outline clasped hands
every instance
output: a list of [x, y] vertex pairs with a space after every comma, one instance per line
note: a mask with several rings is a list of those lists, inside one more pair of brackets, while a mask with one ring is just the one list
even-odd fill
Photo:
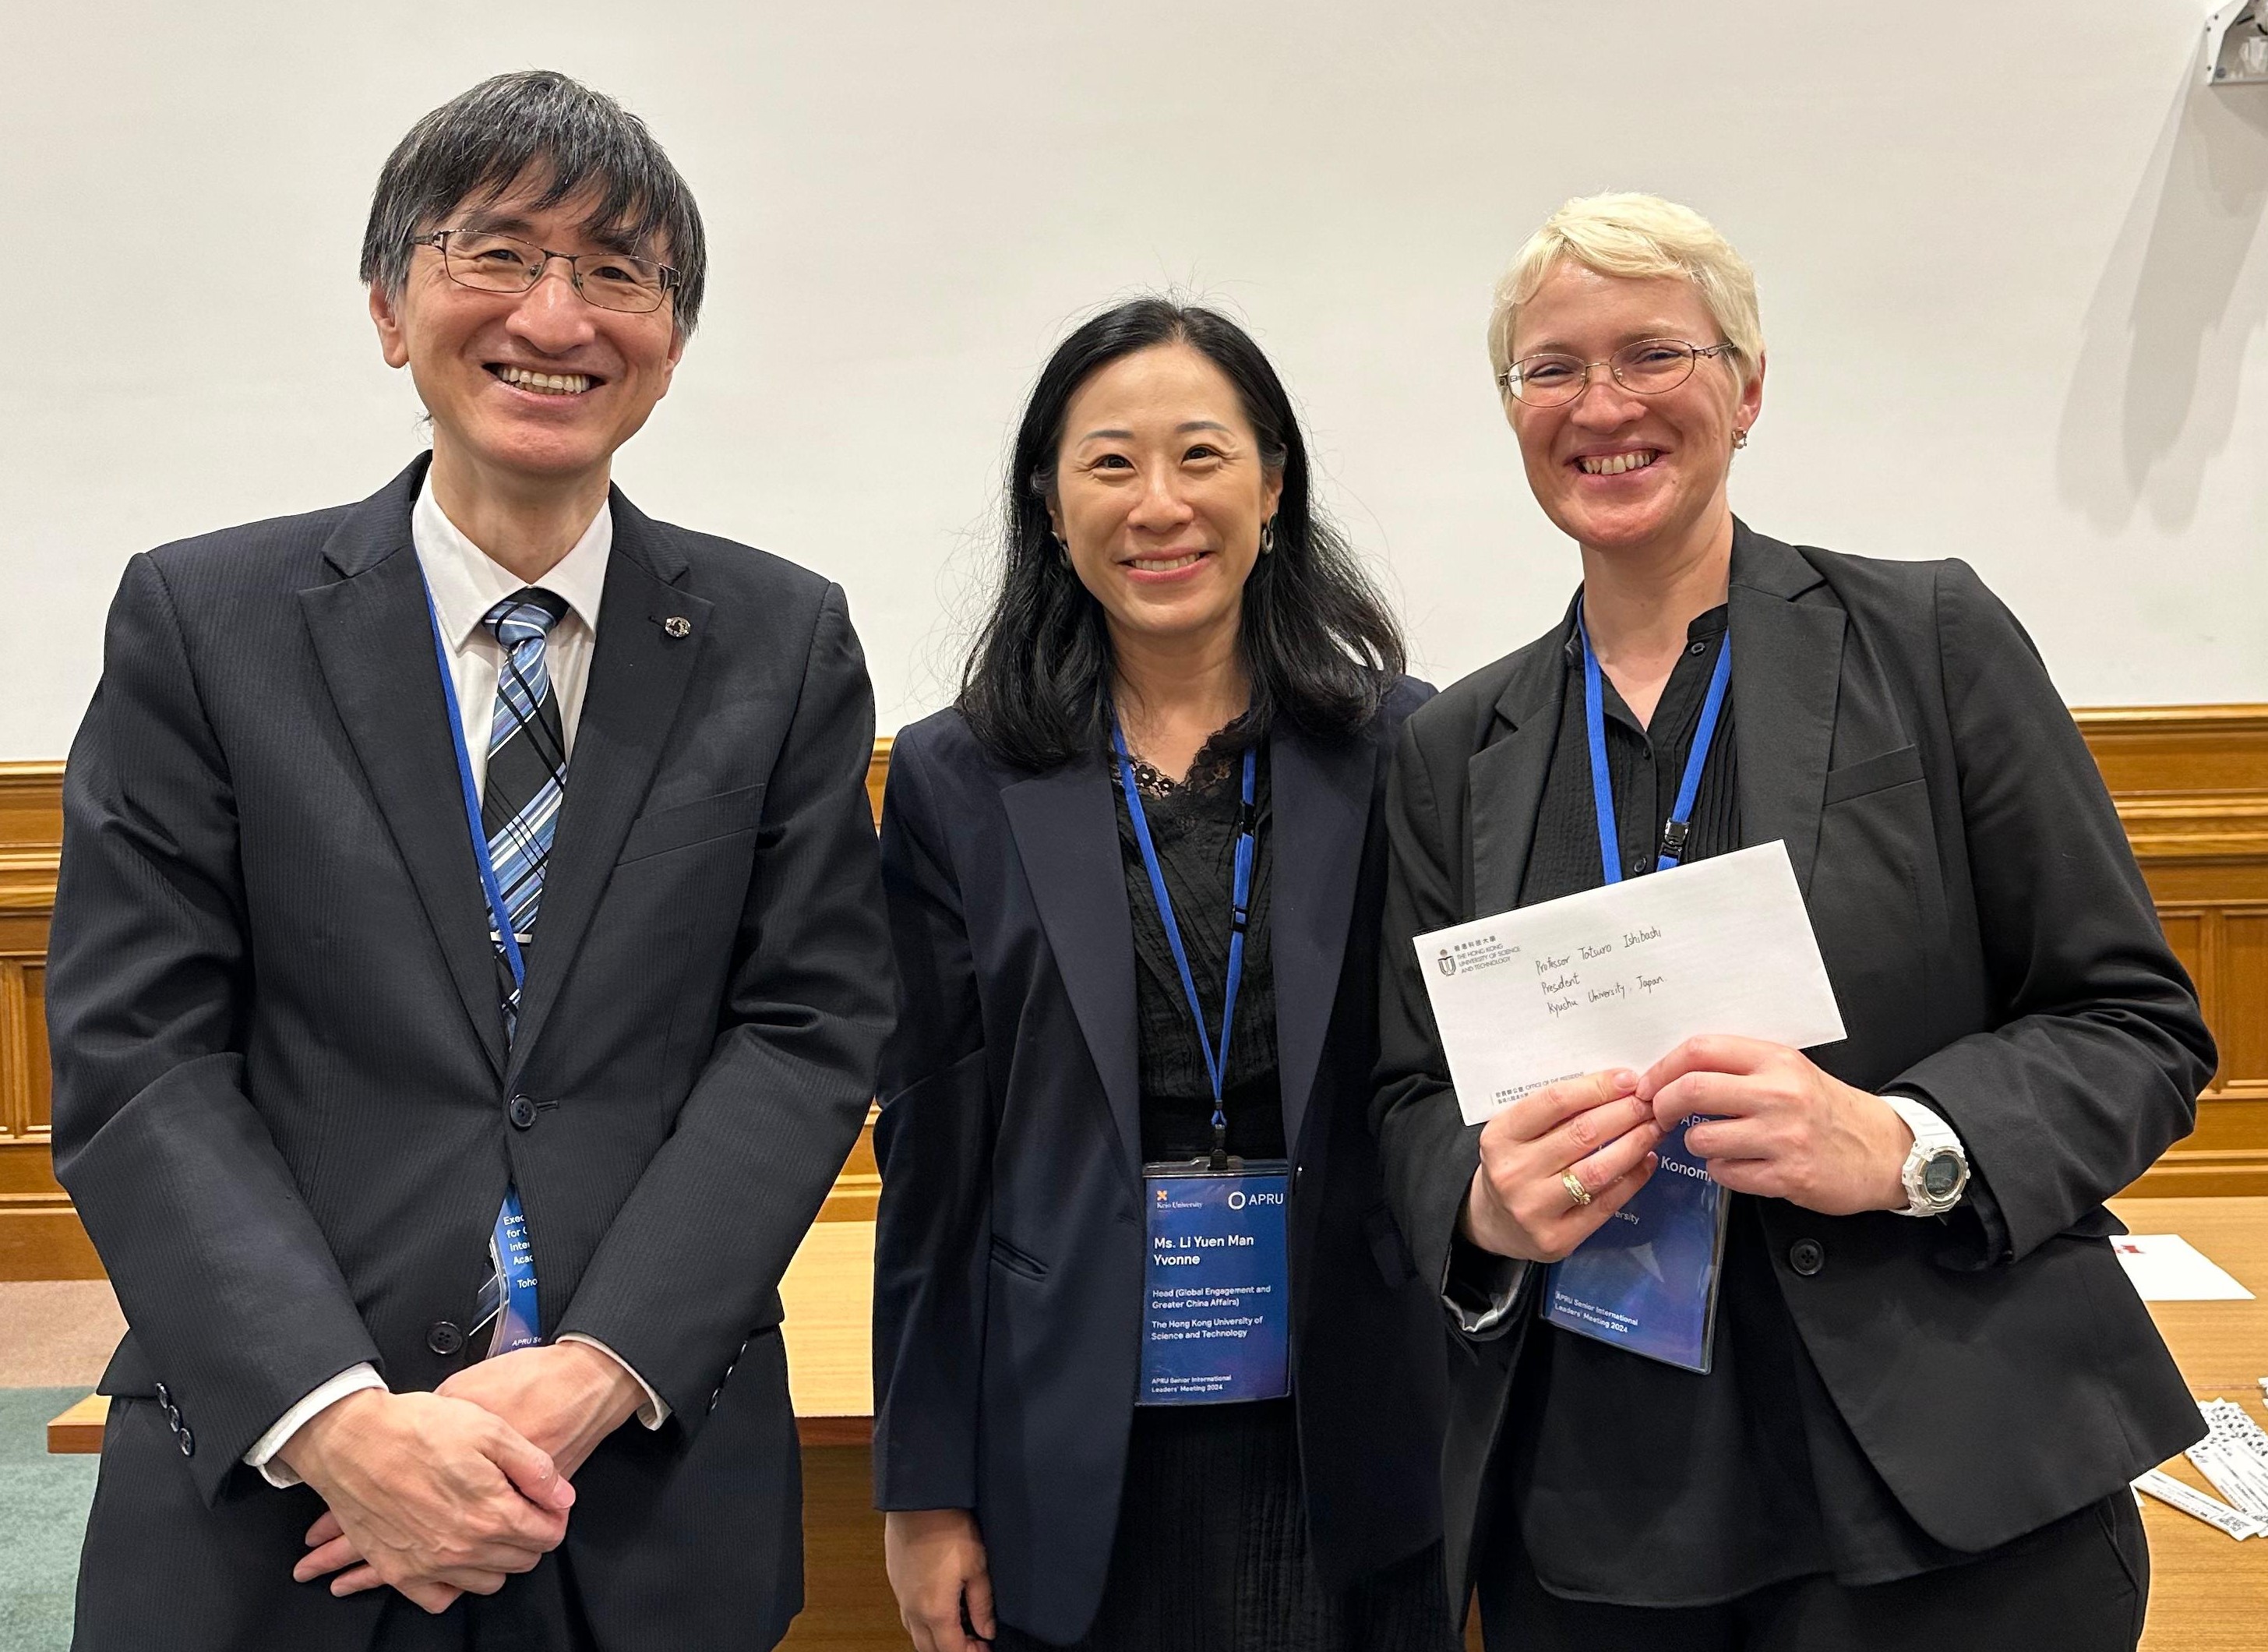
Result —
[[572, 1342], [516, 1349], [455, 1373], [432, 1393], [363, 1390], [336, 1401], [298, 1429], [278, 1454], [322, 1498], [328, 1510], [305, 1534], [308, 1548], [292, 1570], [298, 1582], [328, 1575], [335, 1597], [391, 1585], [428, 1612], [442, 1612], [463, 1593], [494, 1594], [511, 1575], [527, 1572], [563, 1539], [575, 1493], [571, 1479], [600, 1440], [634, 1415], [644, 1394], [622, 1364], [587, 1344]]
[[[1833, 1079], [1797, 1050], [1752, 1039], [1712, 1035], [1687, 1040], [1642, 1074], [1626, 1070], [1595, 1073], [1546, 1087], [1505, 1107], [1482, 1128], [1481, 1161], [1469, 1188], [1460, 1227], [1469, 1241], [1496, 1254], [1543, 1263], [1563, 1259], [1614, 1214], [1644, 1184], [1659, 1162], [1658, 1145], [1690, 1116], [1701, 1119], [1686, 1131], [1686, 1152], [1704, 1161], [1711, 1178], [1732, 1191], [1781, 1198], [1828, 1215], [1906, 1206], [1901, 1170], [1913, 1138], [1907, 1125], [1881, 1098]], [[1565, 1178], [1577, 1177], [1590, 1198], [1579, 1202]]]

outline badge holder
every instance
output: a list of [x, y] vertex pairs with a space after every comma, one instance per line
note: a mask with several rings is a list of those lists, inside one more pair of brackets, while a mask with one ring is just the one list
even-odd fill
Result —
[[1209, 1404], [1280, 1398], [1289, 1393], [1288, 1164], [1285, 1161], [1225, 1158], [1225, 1169], [1210, 1159], [1145, 1165], [1147, 1242], [1139, 1403], [1145, 1405]]
[[536, 1278], [526, 1218], [515, 1187], [510, 1187], [489, 1243], [491, 1274], [478, 1295], [473, 1332], [492, 1326], [487, 1353], [490, 1356], [536, 1345], [541, 1341]]

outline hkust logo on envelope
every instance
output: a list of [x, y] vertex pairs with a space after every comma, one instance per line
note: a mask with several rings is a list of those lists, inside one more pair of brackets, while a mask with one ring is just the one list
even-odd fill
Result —
[[1443, 976], [1454, 976], [1458, 964], [1455, 956], [1448, 950], [1445, 948], [1440, 952], [1437, 961], [1439, 970]]

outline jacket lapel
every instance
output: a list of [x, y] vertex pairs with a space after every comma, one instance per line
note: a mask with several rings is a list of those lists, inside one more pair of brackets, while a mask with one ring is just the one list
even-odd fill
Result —
[[1790, 547], [1736, 525], [1730, 579], [1730, 632], [1734, 647], [1732, 675], [1742, 837], [1750, 844], [1785, 841], [1799, 888], [1808, 893], [1814, 869], [1837, 705], [1845, 618], [1839, 606], [1794, 600], [1822, 582], [1819, 573]]
[[[652, 779], [710, 628], [712, 603], [676, 587], [688, 568], [662, 530], [615, 490], [610, 493], [614, 535], [600, 606], [600, 624], [544, 885], [520, 1020], [507, 1077], [514, 1082], [543, 1030]], [[690, 630], [674, 637], [664, 622], [683, 620]]]
[[1563, 707], [1566, 677], [1565, 643], [1572, 629], [1572, 606], [1569, 621], [1558, 631], [1523, 649], [1494, 709], [1508, 731], [1472, 756], [1468, 763], [1473, 905], [1467, 920], [1516, 908]]
[[325, 557], [342, 578], [298, 593], [313, 649], [336, 710], [416, 889], [475, 1033], [499, 1075], [506, 1065], [497, 968], [447, 722], [425, 586], [410, 538], [410, 514], [427, 461], [423, 456], [385, 489], [350, 512], [325, 547]]
[[1271, 830], [1274, 834], [1271, 876], [1271, 963], [1275, 991], [1278, 1069], [1286, 1148], [1295, 1163], [1301, 1157], [1300, 1134], [1337, 991], [1376, 770], [1382, 755], [1373, 742], [1358, 739], [1321, 741], [1285, 725], [1270, 741]]
[[1047, 938], [1119, 1130], [1130, 1176], [1138, 1182], [1142, 1162], [1134, 950], [1109, 777], [1098, 756], [1089, 756], [1002, 789], [1002, 801]]

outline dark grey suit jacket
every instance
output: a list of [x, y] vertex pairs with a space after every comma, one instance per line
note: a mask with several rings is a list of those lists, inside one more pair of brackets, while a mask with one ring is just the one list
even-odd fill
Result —
[[[1838, 1409], [1896, 1498], [1930, 1537], [1962, 1551], [1990, 1548], [2110, 1494], [2204, 1432], [2183, 1383], [2105, 1240], [2121, 1228], [2102, 1206], [2188, 1130], [2215, 1055], [2188, 978], [2170, 953], [2099, 772], [2024, 631], [1962, 562], [1888, 563], [1788, 546], [1742, 527], [1734, 542], [1730, 599], [1739, 790], [1745, 842], [1786, 841], [1849, 1034], [1814, 1057], [1846, 1083], [1915, 1095], [1949, 1118], [1990, 1188], [2004, 1243], [1986, 1244], [1984, 1225], [1872, 1213], [1836, 1219], [1766, 1199], [1760, 1213], [1793, 1318]], [[1394, 848], [1386, 919], [1379, 1117], [1390, 1192], [1427, 1279], [1441, 1281], [1477, 1153], [1478, 1129], [1462, 1124], [1410, 937], [1515, 906], [1565, 690], [1565, 626], [1450, 688], [1411, 719], [1398, 753], [1388, 817]], [[1456, 1343], [1444, 1492], [1453, 1580], [1464, 1578], [1522, 1333]], [[1789, 1253], [1806, 1240], [1823, 1248], [1823, 1266], [1799, 1274]]]
[[101, 682], [70, 755], [48, 980], [57, 1166], [113, 1278], [130, 1328], [102, 1383], [114, 1399], [80, 1582], [81, 1648], [341, 1648], [367, 1645], [383, 1590], [341, 1602], [288, 1577], [318, 1499], [269, 1487], [239, 1459], [286, 1409], [330, 1375], [367, 1360], [397, 1389], [430, 1389], [466, 1363], [438, 1324], [468, 1324], [506, 1182], [520, 1188], [538, 1264], [543, 1332], [585, 1331], [622, 1355], [672, 1407], [660, 1432], [625, 1426], [581, 1470], [566, 1550], [600, 1645], [770, 1646], [800, 1604], [799, 1488], [775, 1287], [858, 1132], [891, 1013], [891, 970], [864, 778], [872, 749], [872, 693], [839, 588], [762, 552], [648, 520], [617, 491], [602, 611], [516, 1041], [508, 1046], [409, 520], [424, 460], [363, 504], [223, 532], [135, 558], [111, 612]]
[[[904, 989], [902, 1017], [885, 1055], [876, 1147], [884, 1180], [875, 1255], [876, 1500], [882, 1508], [976, 1509], [1003, 1619], [1057, 1642], [1079, 1640], [1099, 1606], [1116, 1530], [1138, 1376], [1145, 1243], [1134, 941], [1109, 771], [1098, 756], [1034, 775], [988, 757], [956, 711], [909, 727], [895, 745], [882, 832], [885, 877]], [[1368, 730], [1338, 741], [1279, 727], [1270, 738], [1273, 857], [1271, 948], [1284, 1135], [1296, 1166], [1290, 1219], [1293, 1383], [1308, 1525], [1317, 1575], [1329, 1589], [1423, 1548], [1438, 1536], [1442, 1331], [1386, 1206], [1367, 1111], [1375, 1045], [1375, 939], [1385, 881], [1384, 775], [1395, 731], [1431, 690], [1405, 680]]]

